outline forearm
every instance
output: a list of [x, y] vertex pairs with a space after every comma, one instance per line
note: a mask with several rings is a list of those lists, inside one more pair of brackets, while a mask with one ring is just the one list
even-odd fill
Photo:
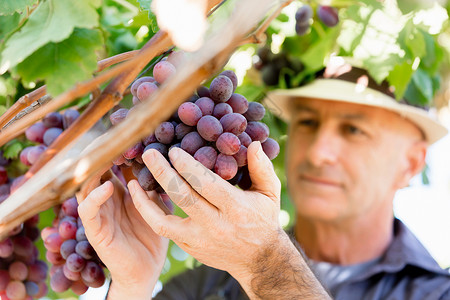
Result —
[[306, 262], [289, 238], [286, 233], [280, 232], [278, 238], [262, 249], [247, 267], [247, 271], [242, 274], [235, 275], [235, 277], [240, 283], [246, 292], [250, 299], [331, 299], [328, 294], [322, 286], [308, 266]]

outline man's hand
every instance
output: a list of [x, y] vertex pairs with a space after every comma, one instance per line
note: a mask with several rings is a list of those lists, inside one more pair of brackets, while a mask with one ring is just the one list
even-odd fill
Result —
[[[99, 177], [96, 183], [91, 181], [89, 189], [96, 187], [83, 201], [82, 193], [77, 196], [80, 203], [78, 208], [79, 214], [85, 228], [87, 238], [94, 248], [102, 261], [107, 267], [111, 273], [113, 281], [110, 290], [108, 299], [150, 299], [154, 287], [164, 264], [169, 240], [154, 233], [135, 208], [128, 192], [115, 176], [110, 180], [99, 186]], [[145, 196], [162, 211], [169, 212], [156, 192], [150, 192]]]

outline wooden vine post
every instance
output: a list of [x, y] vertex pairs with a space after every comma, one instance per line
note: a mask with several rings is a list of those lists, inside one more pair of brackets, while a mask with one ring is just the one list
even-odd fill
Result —
[[[280, 13], [281, 9], [292, 1], [258, 0], [243, 0], [238, 1], [229, 19], [216, 30], [206, 37], [203, 46], [197, 51], [189, 54], [189, 59], [177, 69], [176, 74], [170, 78], [149, 98], [132, 111], [124, 121], [106, 132], [96, 131], [94, 126], [102, 116], [121, 100], [125, 90], [147, 64], [156, 56], [161, 54], [171, 47], [172, 43], [167, 33], [160, 31], [139, 51], [130, 52], [98, 63], [98, 72], [104, 68], [120, 61], [125, 61], [118, 65], [97, 75], [91, 80], [78, 84], [71, 89], [42, 105], [30, 113], [15, 121], [0, 131], [0, 145], [4, 144], [17, 136], [17, 132], [21, 132], [50, 112], [55, 111], [79, 97], [96, 90], [100, 85], [108, 80], [113, 79], [110, 83], [82, 114], [47, 150], [26, 175], [29, 179], [5, 201], [0, 206], [0, 241], [15, 227], [30, 217], [60, 203], [77, 192], [82, 184], [98, 171], [107, 168], [115, 158], [144, 137], [150, 134], [162, 122], [169, 118], [179, 105], [194, 92], [201, 83], [222, 69], [233, 52], [239, 45], [260, 41], [269, 23]], [[45, 95], [45, 87], [42, 87], [20, 99], [0, 120], [0, 126], [4, 126], [20, 112]], [[217, 0], [208, 0], [208, 12], [221, 2]]]

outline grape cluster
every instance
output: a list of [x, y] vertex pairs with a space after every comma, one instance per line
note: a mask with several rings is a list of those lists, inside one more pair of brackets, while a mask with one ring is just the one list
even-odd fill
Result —
[[55, 211], [58, 216], [53, 222], [53, 226], [44, 228], [41, 234], [46, 250], [46, 260], [52, 264], [50, 271], [50, 287], [56, 292], [63, 292], [71, 288], [74, 293], [80, 295], [86, 292], [89, 287], [99, 287], [103, 285], [105, 281], [105, 275], [103, 269], [103, 265], [92, 247], [86, 237], [84, 228], [78, 215], [78, 204], [76, 198], [69, 198], [60, 206], [55, 207]]
[[38, 250], [34, 244], [39, 237], [40, 232], [37, 226], [40, 217], [36, 215], [17, 227], [11, 232], [9, 237], [0, 242], [0, 299], [9, 300], [37, 299], [46, 295], [48, 291], [45, 281], [47, 276], [48, 268], [45, 262], [38, 259]]
[[[252, 141], [261, 141], [263, 149], [270, 159], [274, 159], [278, 154], [280, 149], [278, 143], [269, 137], [269, 127], [261, 121], [265, 114], [265, 108], [258, 102], [248, 102], [244, 96], [234, 93], [237, 86], [237, 78], [234, 72], [228, 70], [223, 72], [212, 80], [210, 87], [201, 86], [197, 89], [197, 93], [180, 105], [174, 115], [168, 120], [162, 123], [156, 128], [155, 132], [130, 148], [114, 161], [114, 164], [131, 166], [133, 173], [137, 178], [141, 186], [146, 190], [158, 189], [159, 185], [148, 169], [143, 163], [141, 155], [148, 149], [155, 149], [167, 158], [170, 147], [178, 147], [186, 151], [207, 168], [212, 170], [224, 179], [243, 188], [249, 188], [251, 184], [247, 167], [247, 148]], [[143, 101], [158, 89], [158, 85], [175, 73], [176, 67], [170, 62], [175, 54], [171, 54], [166, 61], [162, 61], [155, 65], [153, 72], [153, 77], [143, 77], [135, 81], [131, 87], [135, 103]], [[111, 124], [116, 125], [127, 117], [129, 110], [122, 108], [110, 115]], [[165, 77], [161, 74], [170, 74]]]
[[[288, 88], [290, 88], [290, 74], [296, 75], [304, 70], [304, 65], [296, 58], [287, 54], [286, 52], [282, 52], [274, 54], [267, 45], [257, 50], [258, 61], [254, 64], [255, 68], [261, 72], [261, 78], [265, 85], [272, 86], [277, 85], [280, 79], [281, 75], [286, 83]], [[289, 72], [284, 72], [282, 71], [289, 69]]]
[[[296, 33], [300, 36], [305, 35], [308, 31], [312, 22], [311, 21], [313, 17], [313, 9], [307, 3], [298, 9], [295, 15], [296, 22], [295, 27]], [[317, 16], [322, 23], [328, 27], [333, 27], [337, 25], [339, 21], [338, 11], [335, 7], [320, 5], [317, 8]]]
[[79, 117], [79, 111], [72, 109], [68, 109], [62, 114], [56, 112], [52, 112], [46, 115], [41, 122], [38, 122], [30, 126], [25, 132], [26, 138], [31, 141], [39, 144], [37, 145], [28, 147], [22, 150], [20, 154], [20, 158], [21, 162], [28, 166], [33, 165], [38, 160], [41, 155], [53, 141]]

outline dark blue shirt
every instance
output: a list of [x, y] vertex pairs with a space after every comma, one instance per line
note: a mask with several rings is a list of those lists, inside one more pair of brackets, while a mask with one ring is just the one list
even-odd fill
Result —
[[[448, 269], [442, 269], [412, 233], [400, 220], [396, 219], [393, 224], [394, 238], [386, 251], [376, 264], [372, 264], [357, 275], [346, 280], [333, 289], [332, 297], [336, 299], [349, 300], [373, 299], [394, 300], [450, 300], [450, 273]], [[224, 299], [235, 300], [248, 299], [237, 281], [226, 272], [202, 266], [193, 270], [188, 271], [174, 278], [165, 285], [163, 289], [154, 299], [158, 300], [175, 299], [197, 300], [202, 299], [210, 300], [217, 299]]]

